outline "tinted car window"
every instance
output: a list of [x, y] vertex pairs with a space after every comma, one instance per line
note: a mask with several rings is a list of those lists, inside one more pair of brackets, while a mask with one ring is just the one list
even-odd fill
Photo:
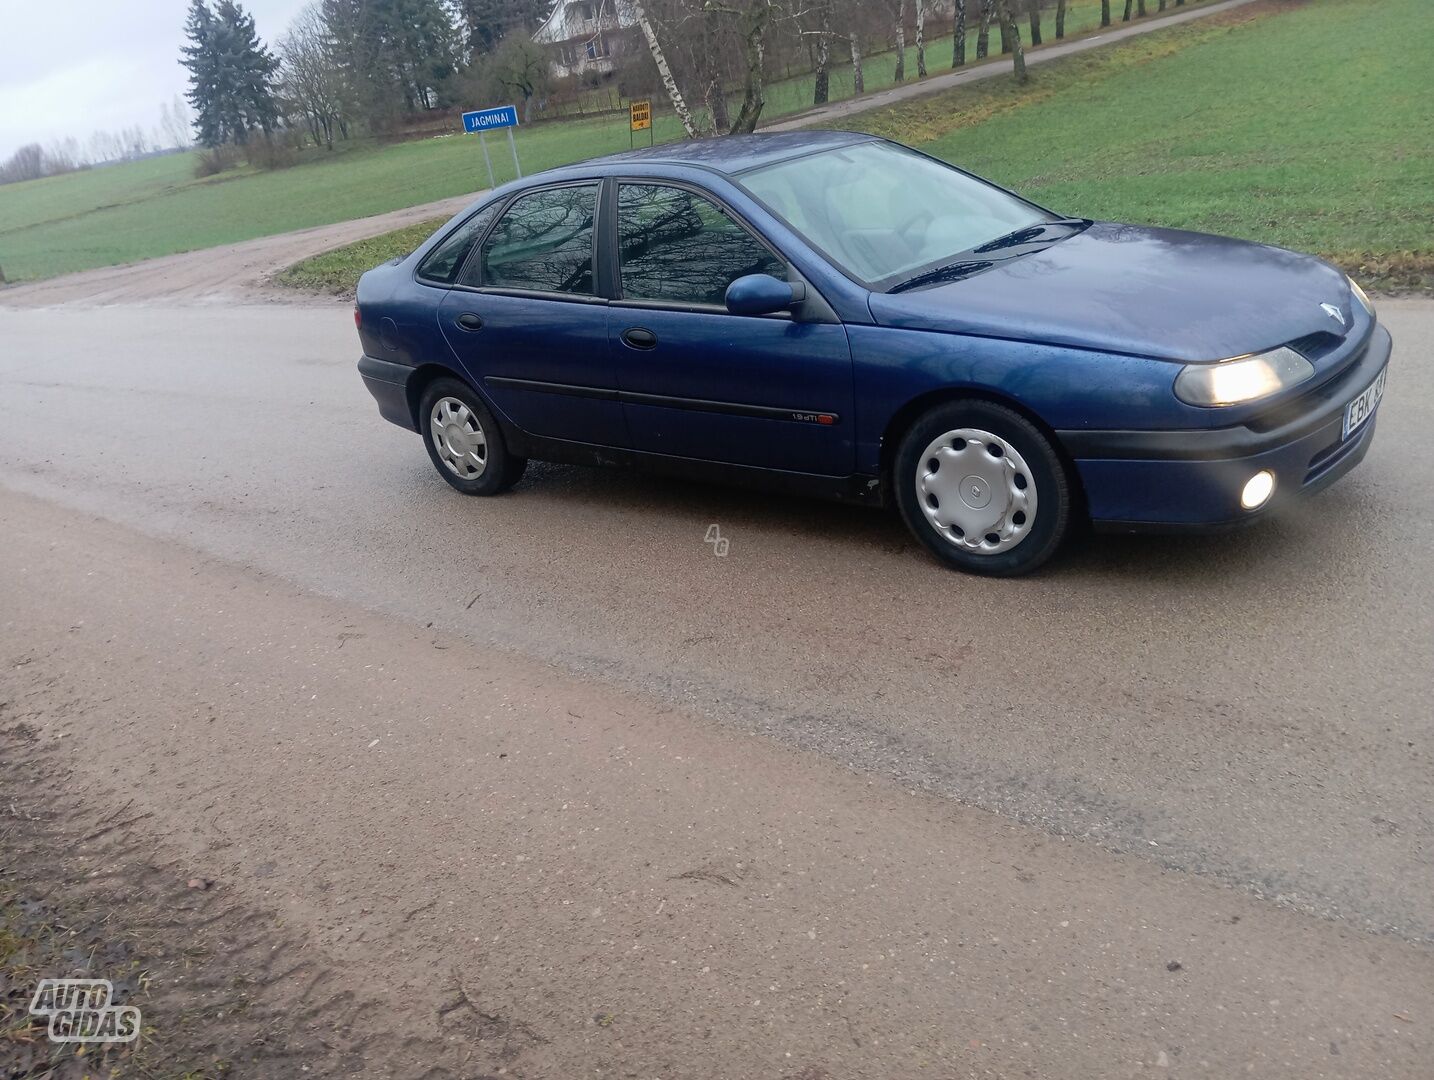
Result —
[[627, 298], [723, 306], [727, 287], [735, 278], [762, 272], [786, 281], [786, 265], [713, 202], [686, 189], [653, 184], [624, 184], [619, 187], [618, 221], [622, 294]]
[[538, 191], [519, 197], [503, 215], [484, 242], [480, 259], [470, 263], [463, 273], [464, 284], [575, 294], [593, 294], [592, 258], [597, 185], [580, 185]]
[[425, 279], [451, 284], [456, 280], [459, 270], [475, 242], [495, 216], [498, 208], [494, 205], [480, 211], [463, 224], [432, 250], [420, 265], [418, 274]]

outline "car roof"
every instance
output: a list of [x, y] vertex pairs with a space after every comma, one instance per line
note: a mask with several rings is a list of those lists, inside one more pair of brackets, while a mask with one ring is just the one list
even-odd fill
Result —
[[873, 137], [864, 133], [841, 131], [796, 131], [783, 133], [731, 135], [708, 139], [688, 140], [628, 151], [589, 160], [569, 168], [616, 165], [632, 163], [695, 166], [730, 175], [737, 174], [753, 168], [812, 153], [866, 141], [873, 141]]

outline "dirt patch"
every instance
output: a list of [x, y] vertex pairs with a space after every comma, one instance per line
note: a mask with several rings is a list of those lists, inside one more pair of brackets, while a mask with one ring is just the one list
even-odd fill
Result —
[[[135, 812], [133, 800], [111, 800], [71, 774], [52, 742], [22, 721], [0, 730], [0, 1074], [7, 1080], [80, 1080], [85, 1077], [205, 1080], [233, 1077], [388, 1075], [439, 1078], [485, 1076], [488, 1066], [509, 1071], [538, 1037], [523, 1025], [483, 1010], [454, 977], [453, 1003], [435, 1017], [407, 1016], [382, 994], [368, 991], [338, 962], [286, 925], [279, 913], [246, 903], [199, 865], [156, 842], [149, 814]], [[44, 1019], [27, 1011], [39, 979], [108, 978], [114, 985], [113, 1003], [141, 1009], [142, 1032], [134, 1043], [86, 1046], [50, 1042]]]

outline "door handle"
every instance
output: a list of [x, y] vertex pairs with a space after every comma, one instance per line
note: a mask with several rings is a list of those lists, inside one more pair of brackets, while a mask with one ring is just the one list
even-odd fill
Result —
[[460, 328], [469, 331], [475, 331], [481, 329], [484, 324], [481, 317], [472, 313], [463, 313], [457, 317], [456, 322]]
[[645, 328], [635, 327], [627, 330], [621, 335], [624, 342], [632, 348], [643, 350], [653, 349], [657, 343], [657, 337], [653, 332]]

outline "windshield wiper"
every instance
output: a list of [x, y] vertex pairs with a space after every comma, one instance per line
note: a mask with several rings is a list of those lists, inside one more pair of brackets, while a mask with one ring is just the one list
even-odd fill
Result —
[[1012, 231], [971, 250], [975, 253], [986, 253], [1012, 247], [1020, 246], [1037, 240], [1049, 229], [1054, 227], [1083, 228], [1090, 224], [1089, 219], [1077, 218], [1064, 218], [1051, 222], [1043, 223]]
[[891, 287], [887, 291], [893, 294], [923, 285], [958, 280], [990, 268], [994, 264], [989, 261], [964, 261], [953, 263], [924, 272]]

